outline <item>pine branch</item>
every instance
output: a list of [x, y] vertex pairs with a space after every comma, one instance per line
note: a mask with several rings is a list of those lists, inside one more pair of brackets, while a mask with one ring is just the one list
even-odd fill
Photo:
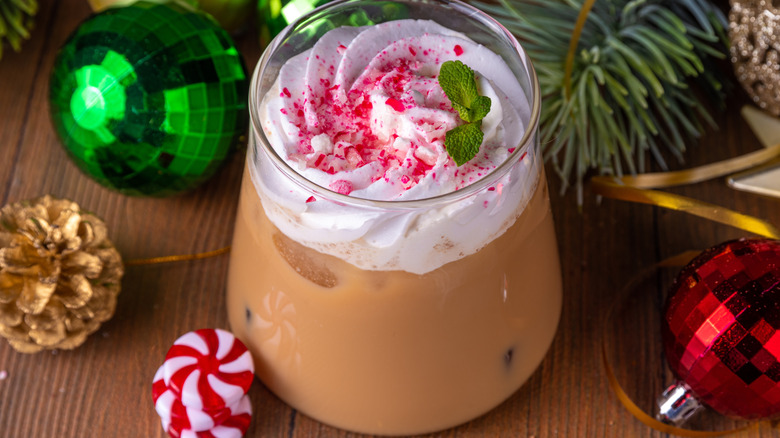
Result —
[[6, 41], [14, 51], [19, 52], [23, 41], [30, 38], [30, 32], [34, 23], [34, 17], [38, 9], [38, 5], [37, 0], [0, 0], [0, 58], [2, 60], [3, 46]]
[[701, 135], [705, 124], [714, 125], [713, 119], [688, 85], [693, 81], [719, 105], [723, 102], [722, 84], [724, 79], [712, 65], [716, 60], [725, 58], [727, 52], [726, 17], [708, 0], [599, 0], [593, 6], [580, 37], [571, 78], [571, 94], [568, 99], [564, 90], [564, 67], [573, 28], [583, 0], [499, 0], [497, 5], [476, 1], [472, 3], [497, 19], [518, 38], [536, 67], [543, 100], [540, 133], [546, 159], [552, 162], [566, 189], [572, 178], [581, 198], [582, 182], [588, 172], [621, 176], [625, 172], [634, 173], [646, 171], [646, 155], [650, 155], [661, 168], [666, 169], [663, 148], [681, 161], [688, 141]]

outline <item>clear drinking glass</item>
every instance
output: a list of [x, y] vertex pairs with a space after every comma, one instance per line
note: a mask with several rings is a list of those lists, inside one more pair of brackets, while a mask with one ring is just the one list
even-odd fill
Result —
[[[251, 133], [238, 210], [227, 288], [230, 328], [252, 351], [258, 377], [280, 398], [303, 413], [325, 423], [353, 431], [382, 434], [411, 434], [435, 431], [460, 424], [487, 412], [513, 394], [532, 374], [544, 357], [556, 332], [561, 306], [561, 280], [558, 253], [537, 131], [540, 101], [537, 79], [525, 52], [505, 28], [478, 10], [458, 1], [431, 0], [423, 1], [336, 1], [316, 10], [286, 28], [268, 47], [255, 70], [250, 93]], [[341, 26], [364, 26], [405, 18], [432, 20], [464, 34], [502, 57], [516, 83], [506, 97], [520, 114], [517, 138], [506, 161], [485, 177], [457, 191], [425, 199], [406, 201], [373, 201], [339, 194], [305, 179], [276, 153], [260, 122], [260, 104], [288, 59], [312, 47], [328, 30]], [[476, 70], [498, 70], [495, 65], [470, 65]]]

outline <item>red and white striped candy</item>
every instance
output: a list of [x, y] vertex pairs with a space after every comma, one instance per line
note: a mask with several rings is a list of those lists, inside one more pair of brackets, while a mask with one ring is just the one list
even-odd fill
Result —
[[166, 355], [166, 359], [162, 367], [164, 383], [180, 400], [185, 407], [210, 412], [235, 405], [246, 393], [254, 378], [254, 366], [251, 356], [246, 347], [229, 332], [218, 329], [201, 329], [186, 334], [177, 339]]
[[229, 408], [224, 408], [212, 411], [204, 411], [186, 407], [181, 402], [175, 393], [164, 385], [163, 370], [161, 366], [155, 375], [152, 387], [152, 393], [156, 411], [161, 418], [163, 424], [174, 425], [178, 430], [189, 429], [196, 431], [206, 431], [220, 424], [229, 418], [233, 414]]
[[231, 410], [232, 416], [220, 424], [206, 431], [195, 431], [191, 429], [177, 429], [173, 424], [165, 429], [173, 438], [240, 438], [245, 434], [250, 424], [252, 412], [251, 403], [248, 395], [241, 398], [237, 404]]

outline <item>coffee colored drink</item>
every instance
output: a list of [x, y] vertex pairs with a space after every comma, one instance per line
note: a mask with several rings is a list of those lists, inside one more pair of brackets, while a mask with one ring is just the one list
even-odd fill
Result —
[[[535, 77], [515, 40], [505, 32], [497, 37], [511, 50], [501, 55], [442, 24], [465, 31], [469, 22], [486, 33], [493, 20], [458, 2], [397, 2], [411, 18], [352, 28], [331, 26], [301, 50], [296, 35], [327, 18], [350, 15], [376, 2], [338, 2], [288, 30], [269, 48], [254, 76], [251, 102], [254, 127], [242, 185], [229, 272], [227, 298], [231, 330], [250, 347], [259, 377], [281, 399], [315, 419], [349, 430], [383, 434], [408, 434], [435, 431], [467, 421], [498, 405], [520, 387], [541, 362], [555, 334], [561, 306], [561, 284], [557, 248], [543, 168], [535, 135], [539, 101]], [[485, 135], [478, 155], [463, 166], [456, 166], [444, 148], [444, 132], [464, 124], [435, 80], [441, 63], [456, 59], [473, 68], [480, 93], [491, 98], [491, 110], [480, 126]], [[290, 57], [284, 50], [300, 50]], [[518, 69], [526, 79], [515, 79]]]

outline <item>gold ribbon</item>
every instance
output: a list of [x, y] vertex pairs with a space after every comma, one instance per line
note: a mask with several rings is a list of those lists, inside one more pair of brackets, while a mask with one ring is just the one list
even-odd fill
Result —
[[[628, 176], [620, 178], [621, 183], [637, 188], [662, 188], [696, 183], [746, 170], [771, 161], [780, 157], [780, 144], [727, 160], [680, 171], [653, 173], [646, 173], [635, 176]], [[605, 177], [593, 178], [600, 179]]]
[[194, 254], [176, 255], [156, 257], [151, 258], [133, 259], [124, 262], [125, 266], [132, 266], [156, 264], [203, 259], [212, 257], [228, 253], [232, 247], [228, 246], [216, 250]]
[[616, 199], [648, 204], [679, 211], [705, 218], [753, 233], [762, 236], [774, 239], [780, 239], [780, 232], [772, 223], [722, 207], [683, 196], [654, 190], [639, 189], [623, 184], [613, 182], [613, 180], [597, 177], [592, 180], [594, 192], [598, 194]]
[[671, 172], [651, 173], [620, 178], [600, 176], [591, 179], [593, 191], [597, 194], [617, 199], [652, 205], [688, 213], [750, 232], [757, 235], [780, 240], [780, 230], [772, 223], [719, 206], [683, 196], [650, 189], [696, 183], [730, 174], [780, 158], [780, 144], [738, 157], [682, 171]]
[[571, 37], [564, 68], [564, 87], [566, 99], [569, 99], [571, 95], [571, 76], [572, 76], [574, 60], [579, 40], [588, 16], [595, 3], [595, 0], [586, 0], [583, 4], [581, 8]]

